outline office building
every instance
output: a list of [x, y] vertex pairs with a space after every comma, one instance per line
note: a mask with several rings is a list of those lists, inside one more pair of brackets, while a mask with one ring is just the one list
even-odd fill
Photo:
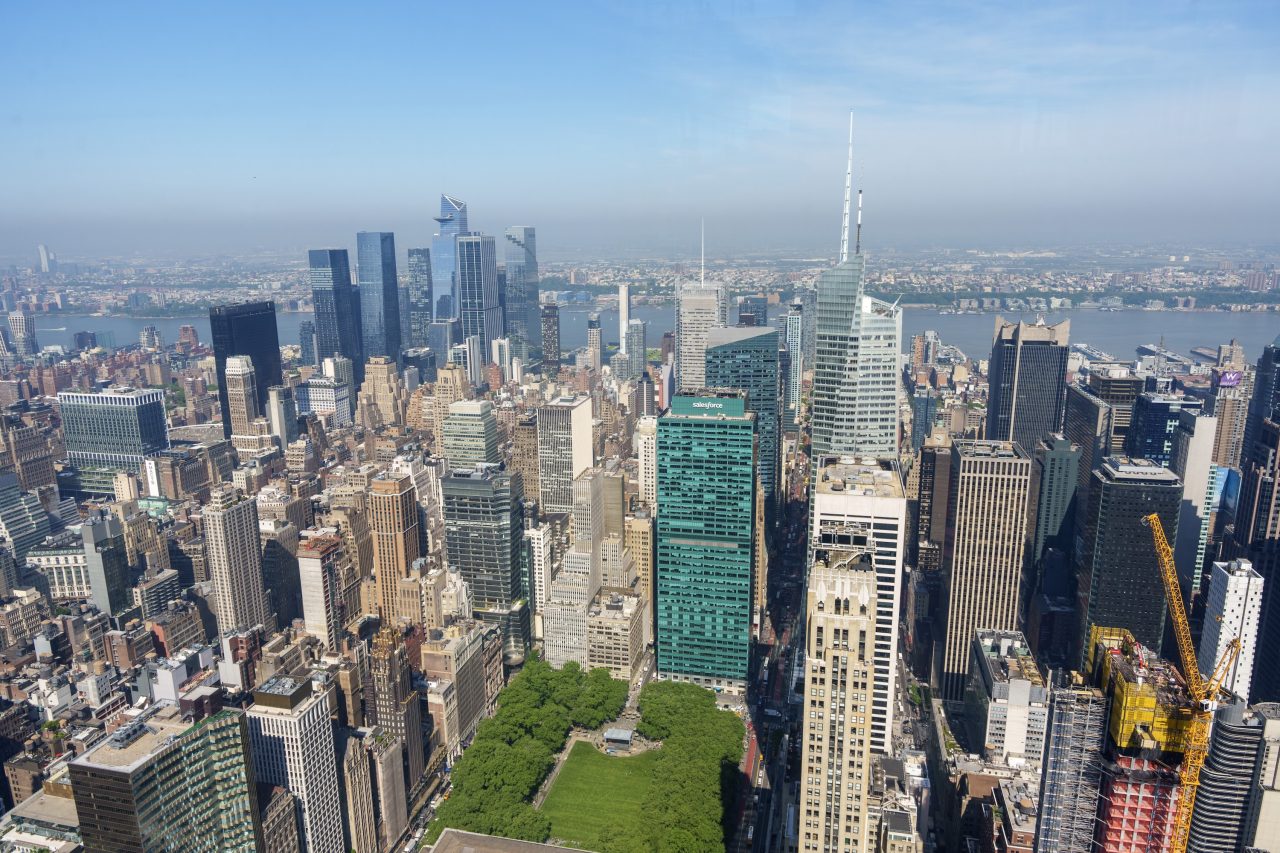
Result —
[[226, 361], [233, 356], [246, 356], [251, 360], [256, 378], [255, 394], [257, 411], [265, 411], [267, 406], [267, 388], [283, 384], [275, 305], [272, 300], [211, 307], [209, 315], [211, 335], [214, 352], [220, 409], [223, 413], [224, 437], [230, 437], [233, 431], [227, 414], [230, 410], [226, 377]]
[[457, 256], [456, 239], [459, 235], [470, 233], [466, 202], [441, 194], [440, 215], [435, 218], [438, 229], [432, 240], [431, 252], [432, 276], [435, 287], [441, 291], [437, 304], [446, 303], [448, 311], [437, 310], [436, 316], [440, 318], [457, 317]]
[[85, 576], [90, 588], [89, 600], [101, 613], [111, 616], [121, 613], [132, 606], [130, 567], [126, 548], [124, 528], [114, 514], [108, 514], [87, 518], [81, 525], [81, 534], [85, 557]]
[[559, 306], [553, 303], [541, 307], [540, 322], [544, 373], [551, 375], [555, 374], [560, 368], [562, 357], [560, 337]]
[[503, 335], [503, 316], [499, 301], [496, 259], [496, 245], [494, 237], [478, 234], [460, 234], [456, 239], [456, 269], [458, 312], [463, 340], [473, 336], [480, 338], [480, 353], [489, 353], [492, 340]]
[[570, 397], [565, 396], [556, 399], [538, 409], [539, 473], [539, 500], [542, 510], [548, 513], [572, 511], [572, 483], [579, 475], [592, 466], [594, 460], [591, 399], [586, 396]]
[[403, 427], [407, 415], [409, 394], [395, 360], [384, 356], [373, 356], [367, 363], [357, 402], [358, 410], [358, 421], [367, 429], [376, 429], [380, 427]]
[[361, 335], [363, 354], [366, 360], [374, 356], [385, 356], [397, 362], [401, 349], [401, 327], [399, 305], [399, 291], [394, 239], [391, 232], [357, 232], [357, 266], [361, 305], [360, 314], [362, 325]]
[[203, 525], [209, 573], [213, 584], [218, 628], [224, 636], [240, 630], [264, 626], [269, 631], [274, 629], [274, 618], [269, 614], [261, 567], [261, 548], [256, 503], [233, 486], [225, 485], [215, 490], [202, 511]]
[[[1267, 417], [1257, 429], [1257, 437], [1245, 447], [1232, 535], [1234, 548], [1241, 557], [1247, 558], [1262, 577], [1269, 580], [1280, 570], [1280, 490], [1273, 486], [1280, 478], [1280, 424]], [[1280, 602], [1276, 599], [1278, 584], [1268, 584], [1264, 598], [1257, 658], [1251, 690], [1255, 701], [1270, 702], [1280, 700]]]
[[1217, 417], [1194, 409], [1184, 409], [1172, 424], [1172, 449], [1168, 466], [1183, 482], [1183, 499], [1180, 505], [1177, 537], [1173, 542], [1175, 562], [1185, 601], [1192, 603], [1190, 611], [1197, 611], [1200, 597], [1204, 594], [1209, 570], [1206, 559], [1210, 548], [1214, 521], [1227, 480], [1228, 469], [1212, 462], [1218, 430]]
[[1112, 411], [1110, 406], [1091, 392], [1086, 385], [1074, 384], [1067, 387], [1063, 435], [1080, 449], [1080, 461], [1077, 467], [1079, 493], [1087, 489], [1093, 469], [1111, 454], [1111, 437]]
[[1250, 398], [1243, 439], [1243, 453], [1248, 455], [1250, 447], [1262, 436], [1263, 425], [1266, 420], [1277, 421], [1276, 410], [1280, 405], [1280, 335], [1265, 347], [1256, 364], [1252, 394]]
[[[357, 372], [356, 383], [361, 380], [364, 361], [361, 345], [360, 309], [356, 301], [358, 294], [353, 290], [347, 250], [309, 250], [309, 270], [315, 316], [316, 354], [320, 360], [340, 355], [350, 360]], [[280, 384], [278, 380], [268, 384]]]
[[497, 464], [501, 462], [497, 421], [492, 403], [487, 400], [463, 400], [451, 404], [443, 425], [443, 453], [451, 469], [473, 469], [480, 464]]
[[79, 471], [82, 490], [100, 494], [113, 494], [115, 472], [142, 473], [145, 457], [169, 449], [168, 424], [164, 406], [164, 391], [160, 389], [138, 389], [114, 387], [95, 393], [65, 391], [58, 393], [59, 409], [68, 461]]
[[618, 312], [620, 351], [624, 355], [631, 354], [628, 340], [631, 318], [631, 284], [624, 283], [618, 285]]
[[678, 293], [675, 364], [677, 389], [691, 392], [706, 387], [705, 375], [707, 336], [712, 328], [727, 326], [727, 301], [723, 286], [718, 284], [708, 285], [704, 282], [697, 285], [689, 283], [679, 284]]
[[600, 590], [602, 579], [602, 543], [605, 533], [606, 478], [602, 469], [594, 468], [582, 473], [573, 483], [572, 542], [563, 556], [561, 569], [549, 586], [543, 621], [545, 651], [548, 662], [558, 668], [573, 660], [585, 668], [588, 663], [588, 613], [591, 604]]
[[1166, 602], [1158, 582], [1161, 576], [1151, 532], [1143, 520], [1150, 513], [1159, 513], [1166, 538], [1176, 541], [1179, 505], [1182, 499], [1182, 483], [1175, 474], [1150, 460], [1108, 456], [1092, 474], [1088, 491], [1079, 498], [1084, 504], [1077, 536], [1078, 550], [1074, 556], [1077, 585], [1077, 611], [1081, 617], [1080, 649], [1085, 649], [1090, 630], [1096, 625], [1129, 630], [1144, 646], [1159, 650], [1164, 637]]
[[1075, 853], [1082, 850], [1092, 850], [1102, 778], [1103, 749], [1106, 745], [1109, 703], [1107, 698], [1099, 688], [1085, 683], [1077, 672], [1060, 678], [1050, 689], [1046, 741], [1041, 775], [1039, 812], [1035, 850], [1045, 853]]
[[997, 317], [988, 374], [989, 392], [987, 411], [986, 436], [987, 440], [1016, 441], [1030, 454], [1042, 437], [1061, 431], [1064, 411], [1064, 389], [1067, 369], [1069, 321], [1063, 321], [1053, 326], [1045, 325], [1042, 320], [1035, 323], [1009, 322]]
[[754, 564], [756, 479], [755, 462], [755, 415], [747, 410], [745, 396], [676, 396], [657, 426], [657, 500], [661, 510], [657, 520], [656, 547], [656, 622], [657, 670], [662, 677], [691, 681], [709, 687], [739, 691], [746, 687], [751, 639]]
[[956, 702], [963, 698], [974, 634], [979, 629], [1006, 631], [1017, 629], [1027, 530], [1031, 461], [1025, 450], [1014, 442], [957, 441], [952, 445], [949, 493], [943, 554], [945, 616], [942, 655], [936, 681], [943, 699]]
[[969, 723], [974, 746], [980, 746], [987, 761], [1002, 765], [1017, 767], [1038, 766], [1045, 748], [1049, 703], [1048, 688], [1024, 636], [1018, 631], [979, 630], [975, 633], [969, 683], [965, 695], [965, 720]]
[[1268, 702], [1254, 705], [1253, 710], [1263, 718], [1263, 726], [1261, 760], [1253, 780], [1253, 799], [1251, 811], [1254, 818], [1247, 827], [1245, 841], [1249, 849], [1264, 850], [1280, 849], [1280, 704]]
[[408, 265], [407, 296], [408, 320], [407, 325], [402, 323], [408, 330], [408, 339], [402, 343], [408, 348], [418, 348], [430, 346], [428, 334], [434, 315], [433, 309], [434, 288], [430, 248], [410, 248], [407, 253]]
[[259, 405], [256, 371], [250, 358], [243, 356], [233, 356], [228, 358], [221, 381], [220, 396], [225, 396], [226, 402], [223, 411], [224, 433], [228, 436], [249, 436], [254, 434], [255, 423], [265, 408]]
[[1077, 509], [1076, 500], [1081, 449], [1059, 433], [1042, 436], [1034, 446], [1033, 468], [1038, 493], [1035, 520], [1035, 529], [1029, 563], [1036, 567], [1036, 578], [1041, 577], [1042, 564], [1050, 548], [1064, 555], [1070, 555], [1074, 539], [1074, 525]]
[[222, 709], [195, 721], [173, 704], [162, 704], [132, 716], [125, 724], [68, 762], [70, 788], [85, 850], [140, 853], [161, 850], [252, 853], [264, 849], [245, 714], [237, 709]]
[[798, 302], [792, 302], [784, 319], [784, 340], [788, 356], [784, 390], [785, 408], [785, 422], [789, 427], [796, 424], [799, 413], [804, 372], [807, 366], [805, 361], [802, 337], [804, 328], [803, 305]]
[[253, 703], [246, 711], [255, 774], [258, 782], [287, 788], [297, 798], [300, 835], [306, 853], [345, 853], [340, 792], [333, 729], [329, 712], [329, 684], [277, 675], [258, 687], [253, 694]]
[[[1110, 416], [1109, 431], [1109, 448], [1106, 455], [1122, 454], [1126, 445], [1128, 432], [1132, 421], [1133, 408], [1139, 395], [1145, 390], [1145, 378], [1133, 374], [1129, 367], [1122, 365], [1104, 365], [1091, 368], [1087, 378], [1088, 391], [1109, 407]], [[1095, 465], [1101, 460], [1094, 460]]]
[[16, 310], [10, 312], [8, 316], [8, 323], [14, 354], [20, 357], [33, 356], [39, 352], [39, 346], [36, 336], [35, 318], [24, 310]]
[[421, 621], [420, 587], [412, 576], [414, 562], [419, 558], [419, 515], [412, 479], [406, 475], [396, 475], [384, 472], [378, 475], [369, 483], [367, 491], [367, 514], [373, 541], [373, 561], [378, 611], [384, 625], [392, 625], [401, 622], [416, 624]]
[[510, 226], [505, 231], [505, 250], [506, 296], [504, 306], [505, 334], [511, 338], [513, 354], [527, 364], [531, 355], [540, 349], [539, 276], [535, 228], [528, 226]]
[[398, 629], [384, 627], [373, 639], [369, 665], [372, 676], [372, 695], [366, 703], [370, 721], [401, 742], [403, 751], [404, 781], [407, 793], [417, 785], [424, 772], [425, 757], [419, 693], [413, 689], [412, 676], [403, 637]]
[[713, 328], [706, 336], [706, 360], [704, 376], [707, 388], [746, 391], [748, 409], [755, 414], [757, 433], [757, 467], [760, 485], [764, 492], [767, 523], [772, 524], [778, 496], [777, 492], [781, 474], [781, 442], [780, 381], [778, 357], [778, 336], [776, 330], [758, 327]]
[[761, 295], [740, 296], [738, 303], [738, 316], [737, 321], [739, 325], [744, 326], [764, 327], [768, 326], [768, 297]]
[[282, 450], [299, 438], [298, 423], [298, 411], [293, 388], [289, 386], [277, 385], [267, 389], [266, 417], [272, 434]]
[[[469, 586], [477, 615], [487, 619], [496, 619], [496, 614], [505, 614], [526, 597], [521, 570], [523, 540], [522, 485], [518, 476], [483, 466], [472, 471], [452, 471], [441, 480], [447, 554], [451, 569], [460, 573]], [[508, 644], [516, 639], [507, 633]]]
[[1200, 413], [1203, 403], [1200, 399], [1150, 392], [1139, 394], [1134, 403], [1130, 427], [1126, 436], [1126, 454], [1132, 457], [1146, 458], [1166, 467], [1170, 466], [1173, 453], [1174, 437], [1182, 411]]
[[1217, 665], [1225, 656], [1232, 639], [1240, 639], [1240, 649], [1234, 664], [1223, 674], [1222, 687], [1245, 703], [1249, 703], [1252, 677], [1257, 656], [1261, 615], [1265, 582], [1247, 559], [1213, 562], [1205, 610], [1203, 632], [1200, 639], [1198, 659], [1202, 673], [1206, 679], [1211, 677]]
[[897, 678], [896, 651], [899, 646], [903, 578], [908, 542], [908, 510], [901, 472], [894, 462], [832, 458], [817, 461], [818, 468], [813, 490], [811, 541], [813, 548], [847, 548], [856, 546], [867, 554], [875, 573], [875, 633], [872, 638], [873, 681], [867, 730], [873, 750], [884, 755], [891, 753]]
[[320, 639], [328, 650], [337, 650], [348, 616], [343, 606], [343, 582], [351, 568], [351, 561], [341, 539], [335, 535], [310, 536], [299, 545], [297, 555], [302, 615], [307, 633]]
[[36, 494], [21, 491], [16, 475], [9, 473], [0, 473], [0, 535], [7, 543], [13, 559], [19, 567], [25, 564], [28, 553], [41, 546], [50, 532], [50, 520]]
[[874, 840], [868, 812], [874, 750], [865, 709], [866, 690], [874, 680], [873, 640], [876, 636], [877, 574], [868, 549], [849, 542], [843, 546], [820, 544], [815, 551], [807, 582], [804, 672], [805, 715], [801, 723], [801, 757], [797, 830], [800, 851], [872, 850]]

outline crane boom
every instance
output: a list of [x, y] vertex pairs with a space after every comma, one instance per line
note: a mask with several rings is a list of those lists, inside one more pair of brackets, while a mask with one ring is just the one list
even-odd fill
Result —
[[1174, 853], [1186, 853], [1200, 773], [1207, 756], [1211, 724], [1222, 682], [1240, 652], [1240, 638], [1233, 638], [1207, 682], [1201, 673], [1177, 576], [1172, 550], [1165, 536], [1159, 514], [1153, 513], [1143, 518], [1143, 523], [1151, 529], [1170, 616], [1179, 648], [1187, 689], [1193, 704], [1179, 776], [1181, 789], [1176, 808], [1170, 850]]

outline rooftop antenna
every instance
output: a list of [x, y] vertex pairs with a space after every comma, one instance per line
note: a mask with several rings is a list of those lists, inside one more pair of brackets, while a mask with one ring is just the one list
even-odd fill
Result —
[[848, 259], [848, 249], [850, 224], [851, 204], [853, 148], [853, 113], [850, 109], [849, 124], [848, 157], [844, 196], [842, 228], [839, 257], [839, 263], [844, 264]]
[[701, 263], [700, 286], [705, 286], [705, 217], [703, 217], [701, 221]]
[[855, 255], [860, 255], [860, 238], [862, 223], [862, 201], [863, 193], [861, 188], [859, 188], [857, 194], [856, 230], [855, 233]]

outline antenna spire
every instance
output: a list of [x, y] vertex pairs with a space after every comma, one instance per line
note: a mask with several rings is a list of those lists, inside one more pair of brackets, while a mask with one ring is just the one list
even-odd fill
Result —
[[700, 285], [705, 287], [705, 217], [703, 217], [701, 221], [701, 262]]
[[862, 223], [862, 199], [863, 193], [860, 186], [857, 193], [856, 231], [855, 232], [855, 255], [860, 255], [860, 239]]
[[839, 257], [839, 263], [845, 263], [848, 259], [851, 204], [853, 149], [853, 113], [850, 109], [849, 124], [848, 157], [844, 196], [842, 228]]

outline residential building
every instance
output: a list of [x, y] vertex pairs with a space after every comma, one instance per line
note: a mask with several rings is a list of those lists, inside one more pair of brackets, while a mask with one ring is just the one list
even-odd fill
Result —
[[559, 306], [553, 303], [541, 306], [540, 322], [544, 372], [549, 375], [554, 375], [560, 368], [562, 357], [560, 337], [559, 312]]
[[364, 359], [376, 356], [386, 356], [396, 363], [401, 353], [401, 328], [399, 306], [399, 291], [394, 239], [391, 232], [357, 232], [357, 269], [360, 298], [361, 337]]
[[1188, 853], [1218, 853], [1253, 848], [1250, 837], [1258, 821], [1259, 793], [1257, 784], [1264, 759], [1266, 716], [1248, 707], [1247, 698], [1242, 697], [1239, 701], [1223, 703], [1214, 716], [1208, 752], [1200, 772], [1187, 846]]
[[1240, 642], [1240, 649], [1231, 667], [1223, 674], [1222, 687], [1245, 703], [1249, 702], [1254, 669], [1257, 657], [1265, 581], [1248, 560], [1244, 558], [1230, 561], [1215, 561], [1212, 565], [1201, 638], [1197, 657], [1203, 676], [1211, 678], [1218, 664], [1227, 654], [1229, 644], [1237, 638]]
[[511, 226], [505, 230], [505, 270], [504, 333], [511, 339], [513, 355], [527, 364], [532, 354], [541, 348], [539, 302], [539, 270], [537, 257], [535, 228], [530, 226]]
[[406, 306], [408, 310], [407, 324], [402, 321], [402, 326], [408, 329], [408, 338], [404, 343], [407, 348], [418, 348], [430, 346], [429, 331], [433, 318], [434, 285], [431, 264], [430, 248], [410, 248], [407, 253], [408, 265], [408, 277]]
[[343, 605], [343, 580], [351, 570], [351, 562], [341, 539], [337, 536], [319, 535], [309, 537], [299, 545], [297, 557], [301, 596], [302, 615], [307, 633], [320, 639], [328, 650], [338, 650], [348, 615]]

